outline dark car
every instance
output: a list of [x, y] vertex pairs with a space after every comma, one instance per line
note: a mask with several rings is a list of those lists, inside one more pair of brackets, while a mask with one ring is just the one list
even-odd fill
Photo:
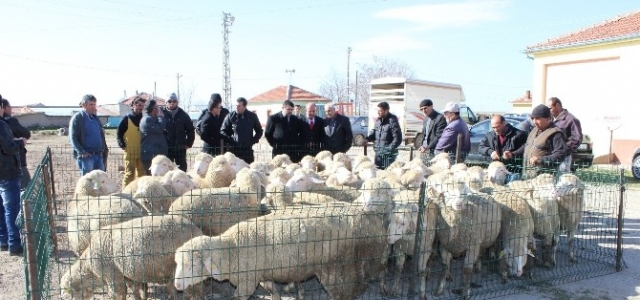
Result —
[[592, 147], [592, 141], [588, 135], [583, 135], [583, 139], [581, 144], [576, 151], [572, 155], [572, 172], [579, 168], [587, 168], [591, 167], [594, 157]]
[[640, 147], [639, 147], [635, 149], [632, 159], [631, 171], [634, 178], [638, 180], [640, 180]]
[[360, 146], [366, 144], [366, 137], [368, 133], [368, 121], [367, 116], [348, 116], [350, 122], [353, 135], [353, 145]]
[[[470, 130], [471, 152], [469, 153], [477, 153], [479, 144], [482, 139], [486, 136], [486, 134], [492, 130], [491, 125], [491, 119], [487, 119], [479, 122], [474, 125], [470, 127], [469, 132]], [[524, 120], [524, 118], [519, 118], [505, 117], [505, 120], [514, 127]]]

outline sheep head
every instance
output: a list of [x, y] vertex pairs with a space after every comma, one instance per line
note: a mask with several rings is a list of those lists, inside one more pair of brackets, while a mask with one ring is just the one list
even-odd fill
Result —
[[173, 170], [166, 173], [161, 180], [162, 185], [169, 189], [173, 191], [173, 196], [178, 196], [183, 194], [197, 187], [191, 176], [183, 171], [178, 169], [179, 170]]
[[339, 162], [343, 163], [346, 168], [350, 171], [352, 170], [352, 164], [351, 159], [347, 154], [340, 152], [338, 153], [336, 153], [333, 157], [333, 161], [335, 162]]
[[[290, 177], [293, 176], [294, 172], [299, 169], [301, 168], [300, 164], [295, 163], [291, 163], [291, 164], [286, 165], [286, 167], [284, 167], [286, 171], [289, 175]], [[314, 169], [308, 169], [311, 170], [316, 170]]]
[[418, 210], [418, 206], [415, 204], [406, 204], [395, 208], [390, 215], [390, 221], [388, 231], [388, 235], [387, 240], [389, 244], [393, 244], [404, 236], [408, 236], [416, 232], [417, 224]]
[[424, 176], [423, 173], [417, 170], [412, 169], [407, 171], [400, 177], [401, 184], [407, 188], [408, 189], [415, 189], [420, 188], [420, 186], [424, 180]]
[[243, 160], [237, 157], [232, 153], [231, 152], [227, 152], [223, 155], [227, 161], [228, 165], [230, 166], [234, 173], [235, 174], [236, 174], [241, 170], [246, 167], [249, 167], [249, 164], [248, 164]]
[[524, 268], [527, 262], [528, 256], [535, 257], [531, 250], [532, 245], [528, 237], [524, 236], [519, 236], [510, 240], [500, 253], [498, 258], [503, 259], [509, 272], [511, 276], [521, 277], [524, 272]]
[[392, 198], [399, 192], [393, 188], [390, 184], [384, 180], [379, 178], [373, 178], [365, 181], [360, 189], [361, 195], [354, 202], [362, 205], [365, 212], [377, 211], [382, 210], [386, 210], [388, 206], [393, 204]]
[[314, 187], [319, 185], [324, 184], [325, 181], [320, 179], [318, 174], [314, 171], [306, 169], [299, 169], [294, 172], [292, 177], [287, 181], [286, 185], [290, 190], [294, 192], [309, 191]]
[[506, 166], [503, 163], [499, 162], [493, 162], [488, 166], [487, 171], [487, 176], [492, 183], [503, 185], [505, 184], [507, 176], [512, 174], [511, 172], [507, 170]]
[[165, 175], [168, 171], [175, 170], [178, 166], [167, 157], [163, 155], [157, 155], [152, 159], [150, 168], [148, 169], [151, 171], [151, 175], [154, 176], [161, 176]]
[[450, 189], [443, 192], [439, 192], [436, 190], [431, 192], [431, 194], [436, 194], [438, 203], [445, 207], [449, 207], [456, 211], [463, 210], [468, 201], [467, 196], [469, 191], [464, 188], [460, 188], [458, 189]]
[[[107, 173], [101, 170], [93, 170], [83, 176], [86, 183], [91, 185], [91, 187], [95, 192], [94, 196], [108, 195], [114, 193], [118, 191], [118, 186], [117, 182], [109, 177]], [[77, 184], [83, 184], [80, 180]]]
[[268, 210], [276, 209], [280, 209], [292, 204], [293, 202], [293, 194], [284, 184], [280, 183], [273, 183], [266, 187], [266, 195], [261, 201], [261, 206], [265, 206]]
[[83, 259], [79, 259], [72, 265], [70, 269], [65, 272], [60, 281], [61, 297], [66, 298], [88, 300], [93, 299], [94, 292], [93, 289], [95, 284], [97, 284], [95, 277], [91, 271], [87, 269], [85, 269], [83, 264], [89, 263]]
[[291, 161], [290, 157], [286, 154], [280, 154], [275, 156], [274, 156], [271, 161], [272, 164], [276, 167], [285, 167], [293, 162]]
[[301, 167], [304, 168], [312, 170], [316, 170], [317, 165], [317, 161], [314, 156], [307, 155], [303, 157], [300, 162]]
[[283, 168], [277, 168], [273, 170], [269, 176], [269, 182], [270, 184], [279, 183], [286, 184], [289, 179], [291, 178], [291, 175]]
[[213, 158], [214, 157], [207, 153], [201, 152], [195, 158], [194, 167], [193, 167], [197, 175], [203, 177], [206, 175], [207, 171], [209, 165], [213, 159]]
[[[208, 277], [219, 278], [220, 272], [213, 262], [212, 255], [213, 249], [212, 241], [221, 238], [217, 237], [209, 237], [204, 235], [191, 239], [185, 243], [176, 250], [174, 258], [176, 263], [176, 268], [174, 276], [174, 286], [179, 291], [183, 291], [189, 287], [207, 279]], [[202, 248], [208, 246], [212, 247], [206, 250]]]

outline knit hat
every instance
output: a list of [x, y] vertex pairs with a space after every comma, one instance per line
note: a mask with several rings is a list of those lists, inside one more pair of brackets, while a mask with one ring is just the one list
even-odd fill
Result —
[[429, 107], [433, 106], [433, 104], [432, 100], [428, 99], [425, 99], [421, 101], [419, 105], [419, 108], [425, 107], [425, 106]]
[[551, 117], [551, 113], [549, 108], [543, 104], [540, 104], [533, 109], [530, 117], [533, 118], [549, 118]]
[[156, 100], [151, 99], [145, 103], [144, 111], [148, 114], [149, 114], [154, 110], [157, 105]]
[[169, 98], [168, 101], [178, 101], [178, 98], [176, 94], [174, 93], [172, 93]]

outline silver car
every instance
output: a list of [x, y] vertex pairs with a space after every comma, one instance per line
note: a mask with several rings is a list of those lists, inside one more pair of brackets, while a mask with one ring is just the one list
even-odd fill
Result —
[[353, 145], [360, 146], [366, 144], [366, 137], [368, 134], [368, 121], [367, 116], [348, 116], [350, 122], [353, 135]]

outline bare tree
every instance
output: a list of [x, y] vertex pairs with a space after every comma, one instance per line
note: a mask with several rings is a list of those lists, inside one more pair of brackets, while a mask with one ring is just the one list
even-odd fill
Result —
[[344, 99], [346, 94], [347, 87], [346, 74], [342, 74], [333, 69], [322, 84], [319, 89], [321, 95], [335, 102], [348, 102], [353, 101], [356, 107], [356, 111], [361, 114], [368, 110], [369, 100], [369, 90], [371, 80], [386, 77], [404, 77], [413, 80], [415, 72], [407, 63], [392, 58], [377, 56], [373, 56], [371, 63], [358, 64], [357, 75], [357, 83], [353, 75], [351, 85], [349, 99]]
[[181, 93], [180, 97], [182, 98], [180, 100], [182, 108], [187, 112], [188, 112], [192, 109], [192, 105], [193, 105], [198, 103], [194, 103], [195, 92], [196, 90], [196, 85], [192, 83], [187, 87], [185, 87], [181, 82], [180, 87]]

